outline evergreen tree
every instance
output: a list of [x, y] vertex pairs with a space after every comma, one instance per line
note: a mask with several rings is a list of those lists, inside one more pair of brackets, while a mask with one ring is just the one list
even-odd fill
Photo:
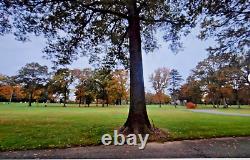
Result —
[[174, 102], [175, 107], [176, 109], [176, 102], [178, 95], [177, 97], [178, 90], [182, 81], [183, 81], [182, 77], [176, 69], [172, 69], [170, 73], [170, 83], [169, 83], [171, 87], [170, 89], [169, 87], [169, 90], [171, 94], [172, 98]]

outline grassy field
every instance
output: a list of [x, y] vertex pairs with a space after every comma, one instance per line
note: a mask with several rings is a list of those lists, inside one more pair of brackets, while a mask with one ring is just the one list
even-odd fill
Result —
[[[75, 105], [71, 105], [65, 108], [56, 104], [50, 105], [46, 108], [38, 104], [34, 104], [33, 107], [27, 107], [27, 104], [4, 104], [0, 103], [0, 150], [19, 150], [45, 148], [55, 148], [75, 146], [94, 145], [100, 144], [101, 136], [106, 133], [113, 133], [113, 130], [118, 128], [123, 125], [127, 117], [128, 107], [124, 106], [98, 107], [80, 108]], [[172, 106], [164, 106], [160, 108], [157, 106], [148, 106], [148, 113], [155, 126], [167, 131], [171, 133], [170, 140], [191, 139], [230, 136], [250, 136], [250, 117], [215, 115], [203, 113], [193, 113], [180, 106], [176, 109]], [[244, 106], [243, 109], [236, 110], [236, 108], [226, 110], [218, 109], [223, 112], [250, 113], [250, 106]], [[201, 108], [205, 108], [203, 105]], [[208, 105], [206, 109], [209, 109]]]

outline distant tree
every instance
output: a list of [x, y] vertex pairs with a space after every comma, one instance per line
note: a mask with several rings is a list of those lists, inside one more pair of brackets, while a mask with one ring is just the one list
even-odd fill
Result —
[[22, 101], [25, 97], [26, 95], [23, 89], [20, 85], [16, 85], [14, 88], [14, 91], [12, 97], [12, 101], [18, 102]]
[[75, 92], [76, 100], [80, 101], [78, 102], [79, 106], [80, 107], [82, 106], [80, 105], [84, 102], [84, 98], [86, 94], [86, 91], [84, 87], [86, 86], [78, 85], [75, 87], [76, 91]]
[[169, 96], [165, 94], [160, 95], [161, 97], [160, 101], [161, 100], [160, 102], [159, 99], [159, 95], [148, 92], [146, 92], [146, 96], [145, 94], [147, 104], [161, 104], [159, 103], [163, 104], [167, 104], [170, 103], [171, 99], [170, 96]]
[[43, 66], [37, 63], [28, 63], [18, 71], [18, 75], [16, 77], [16, 81], [21, 84], [26, 92], [28, 93], [29, 97], [29, 106], [31, 106], [32, 101], [34, 92], [38, 89], [40, 88], [46, 83], [48, 74], [48, 70], [47, 66]]
[[[85, 97], [85, 101], [87, 101], [86, 96], [89, 97], [91, 97], [90, 93], [88, 92], [88, 88], [87, 84], [88, 85], [90, 80], [93, 76], [93, 72], [90, 68], [86, 68], [82, 70], [78, 69], [76, 69], [72, 70], [72, 75], [73, 75], [76, 82], [76, 91], [75, 93], [76, 97], [79, 101], [79, 108]], [[93, 93], [92, 94], [93, 96]]]
[[171, 88], [169, 88], [170, 93], [172, 97], [172, 100], [174, 101], [175, 109], [176, 107], [176, 102], [178, 95], [177, 97], [178, 90], [180, 86], [180, 84], [183, 80], [182, 77], [176, 69], [172, 69], [170, 73], [170, 80], [169, 85], [170, 83]]
[[194, 103], [201, 103], [202, 96], [203, 96], [201, 88], [199, 81], [194, 80], [190, 78], [188, 78], [187, 83], [183, 84], [180, 88], [180, 99], [182, 100], [186, 100], [188, 102], [190, 101]]
[[145, 95], [146, 100], [146, 104], [154, 104], [154, 94], [149, 92], [146, 92]]
[[84, 97], [87, 105], [89, 107], [92, 102], [94, 99], [94, 98], [93, 94], [89, 93], [87, 95], [86, 93]]
[[193, 71], [193, 75], [191, 75], [192, 78], [200, 82], [203, 94], [206, 94], [207, 100], [212, 102], [214, 107], [218, 106], [223, 103], [224, 107], [227, 108], [229, 103], [237, 104], [240, 108], [239, 97], [239, 89], [247, 83], [246, 76], [247, 75], [245, 69], [247, 65], [245, 63], [246, 56], [243, 56], [235, 54], [220, 54], [216, 55], [209, 55], [209, 57], [198, 63], [196, 67]]
[[73, 77], [71, 72], [72, 71], [67, 68], [63, 68], [59, 69], [55, 72], [53, 77], [52, 78], [52, 85], [54, 92], [61, 95], [62, 93], [63, 97], [63, 106], [66, 107], [67, 99], [68, 99], [70, 90], [69, 89], [70, 83], [71, 85], [73, 81]]
[[13, 95], [13, 91], [12, 87], [8, 85], [9, 86], [5, 85], [3, 86], [1, 86], [0, 89], [0, 96], [5, 99], [9, 101], [10, 103]]
[[15, 81], [15, 77], [11, 76], [10, 78], [10, 76], [6, 76], [2, 75], [1, 77], [0, 75], [0, 82], [2, 90], [1, 89], [2, 95], [4, 98], [9, 100], [9, 102], [12, 102], [12, 99], [15, 92], [15, 87], [16, 89], [17, 85]]
[[105, 68], [95, 69], [93, 80], [95, 87], [91, 89], [94, 89], [94, 92], [98, 93], [96, 94], [97, 98], [102, 100], [102, 107], [104, 107], [104, 103], [106, 102], [107, 107], [109, 103], [109, 101], [108, 86], [112, 78], [111, 71], [108, 69]]
[[170, 77], [170, 72], [168, 68], [162, 67], [164, 68], [159, 68], [155, 70], [153, 74], [151, 74], [149, 78], [150, 78], [150, 82], [152, 83], [152, 86], [155, 91], [155, 93], [158, 98], [158, 100], [161, 108], [161, 103], [163, 99], [163, 96], [165, 92], [165, 90], [168, 86], [169, 82], [168, 84]]
[[120, 105], [121, 105], [122, 101], [128, 99], [127, 85], [126, 86], [128, 79], [128, 71], [120, 69], [121, 70], [116, 70], [112, 72], [111, 71], [112, 76], [109, 82], [108, 81], [108, 86], [107, 88], [110, 99], [111, 102], [112, 100], [115, 104]]
[[250, 105], [250, 85], [248, 84], [249, 85], [244, 84], [246, 85], [240, 87], [238, 92], [239, 96], [239, 101], [243, 104]]
[[41, 101], [43, 94], [44, 93], [45, 93], [44, 87], [43, 89], [42, 87], [34, 91], [33, 96], [33, 98], [36, 102], [37, 104], [40, 100]]
[[159, 105], [163, 104], [167, 104], [170, 103], [171, 99], [170, 96], [169, 96], [164, 93], [158, 93], [154, 94], [152, 98], [153, 98], [153, 104], [161, 104]]
[[56, 83], [55, 82], [55, 72], [51, 72], [53, 73], [50, 73], [50, 77], [51, 76], [45, 87], [46, 92], [48, 92], [43, 96], [45, 96], [48, 102], [55, 102], [59, 99], [60, 95], [57, 91], [57, 87], [58, 88]]
[[227, 85], [230, 85], [232, 92], [230, 96], [231, 98], [229, 99], [234, 99], [239, 109], [240, 107], [240, 102], [239, 91], [241, 87], [246, 86], [244, 85], [248, 82], [247, 81], [244, 74], [244, 66], [245, 68], [244, 60], [243, 56], [236, 55], [232, 55], [230, 59], [229, 60], [228, 66], [227, 66], [222, 70], [226, 70], [227, 71], [225, 75], [225, 76], [227, 80]]

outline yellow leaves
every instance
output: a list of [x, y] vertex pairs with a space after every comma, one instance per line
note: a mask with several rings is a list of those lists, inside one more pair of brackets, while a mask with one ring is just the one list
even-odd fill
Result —
[[0, 89], [0, 96], [1, 96], [7, 99], [10, 99], [13, 93], [13, 89], [14, 90], [11, 86], [7, 85], [8, 86], [1, 86]]

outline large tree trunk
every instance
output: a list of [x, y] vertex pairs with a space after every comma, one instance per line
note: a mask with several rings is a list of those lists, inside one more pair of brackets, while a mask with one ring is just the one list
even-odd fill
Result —
[[129, 114], [127, 120], [121, 130], [124, 134], [133, 133], [137, 134], [140, 133], [142, 134], [149, 133], [152, 128], [149, 120], [148, 117], [146, 109], [145, 96], [144, 82], [143, 75], [142, 54], [141, 47], [140, 24], [139, 15], [136, 10], [136, 4], [135, 0], [130, 0], [129, 9], [129, 41], [130, 63], [130, 103]]

